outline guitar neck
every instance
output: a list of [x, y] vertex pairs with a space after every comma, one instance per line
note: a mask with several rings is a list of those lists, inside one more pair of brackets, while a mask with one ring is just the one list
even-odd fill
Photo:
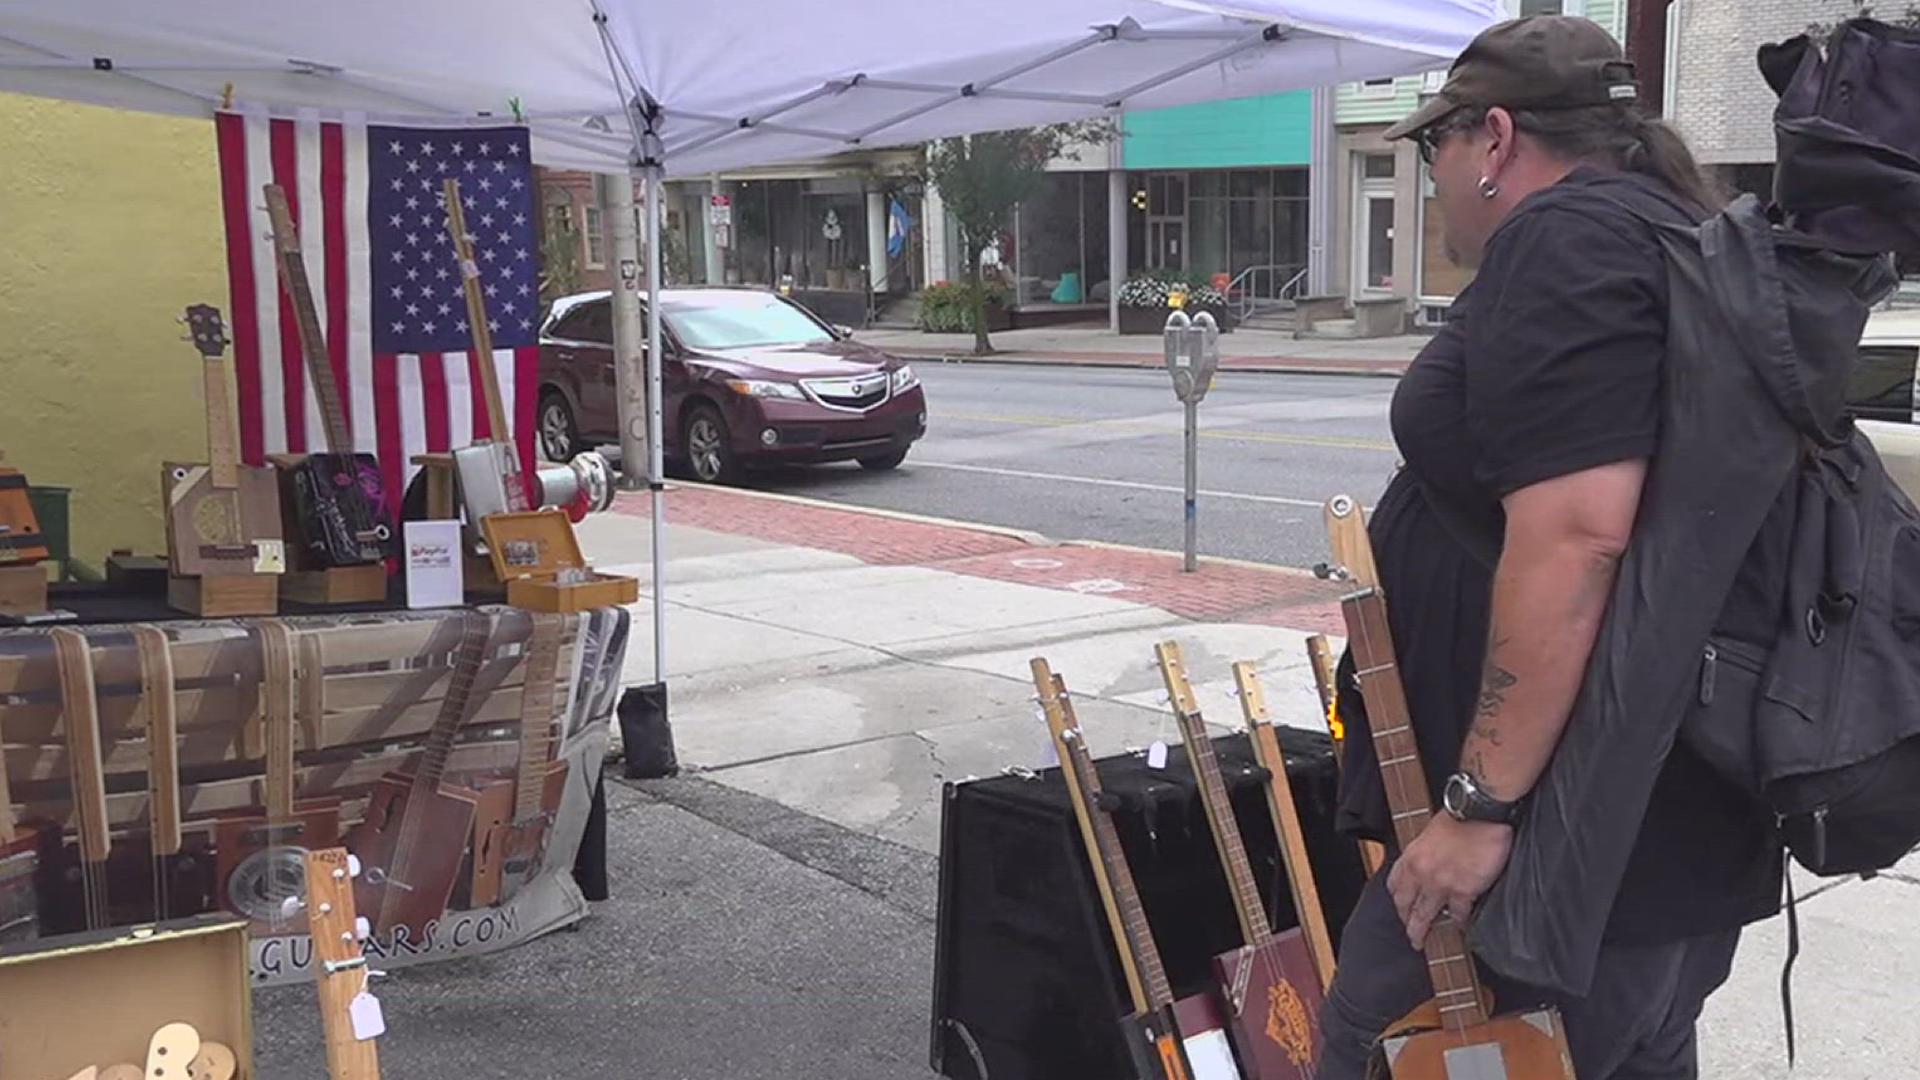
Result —
[[169, 640], [165, 632], [152, 625], [139, 625], [133, 630], [141, 673], [141, 706], [144, 717], [149, 758], [148, 781], [153, 854], [162, 856], [178, 854], [182, 846], [177, 721], [175, 706], [175, 679]]
[[1198, 709], [1178, 646], [1170, 642], [1156, 645], [1156, 652], [1190, 764], [1199, 782], [1202, 802], [1230, 888], [1245, 945], [1258, 945], [1273, 936], [1225, 784], [1214, 744]]
[[1280, 852], [1284, 863], [1294, 907], [1323, 986], [1329, 986], [1336, 966], [1330, 928], [1320, 898], [1305, 838], [1305, 830], [1295, 803], [1283, 751], [1257, 675], [1251, 663], [1241, 662], [1233, 665], [1235, 680], [1256, 759], [1269, 774], [1265, 792]]
[[534, 615], [534, 628], [525, 663], [521, 724], [521, 745], [515, 796], [515, 821], [525, 821], [542, 814], [546, 767], [550, 757], [559, 662], [566, 615]]
[[[1376, 586], [1350, 595], [1342, 601], [1353, 656], [1398, 846], [1403, 849], [1424, 830], [1432, 815], [1430, 790], [1421, 763], [1389, 626], [1385, 597]], [[1462, 933], [1452, 920], [1443, 920], [1428, 934], [1425, 950], [1443, 1024], [1450, 1030], [1461, 1030], [1488, 1020], [1480, 998], [1477, 976]]]
[[1111, 899], [1123, 931], [1123, 939], [1115, 943], [1129, 954], [1139, 982], [1138, 994], [1141, 1011], [1168, 1008], [1173, 1000], [1171, 986], [1110, 813], [1101, 807], [1101, 785], [1070, 698], [1056, 676], [1056, 689], [1063, 727], [1055, 736], [1062, 765], [1067, 768], [1095, 842], [1094, 854], [1102, 865]]
[[444, 185], [449, 224], [458, 259], [468, 311], [468, 323], [494, 440], [510, 441], [509, 427], [497, 371], [491, 361], [493, 351], [491, 333], [478, 266], [474, 259], [472, 239], [467, 229], [458, 181], [449, 177]]
[[295, 801], [294, 763], [295, 683], [293, 632], [286, 623], [270, 619], [259, 622], [264, 676], [261, 689], [263, 718], [265, 730], [265, 804], [267, 820], [273, 825], [283, 825], [293, 821]]
[[491, 616], [469, 611], [462, 616], [461, 639], [454, 655], [448, 687], [439, 712], [427, 737], [421, 761], [413, 783], [413, 805], [423, 805], [427, 795], [438, 788], [456, 737], [466, 718], [477, 673], [484, 660], [492, 623]]
[[85, 635], [69, 628], [56, 628], [50, 632], [55, 648], [61, 688], [63, 719], [68, 747], [70, 776], [82, 858], [85, 862], [99, 864], [108, 859], [111, 843], [95, 683], [90, 645]]
[[233, 411], [224, 362], [219, 356], [206, 357], [203, 367], [204, 407], [208, 441], [208, 457], [213, 487], [224, 490], [237, 489], [240, 463]]
[[337, 453], [353, 452], [353, 438], [327, 349], [289, 200], [283, 188], [277, 184], [266, 184], [264, 190], [272, 225], [282, 284], [288, 296], [300, 337], [308, 378], [320, 407], [328, 450]]

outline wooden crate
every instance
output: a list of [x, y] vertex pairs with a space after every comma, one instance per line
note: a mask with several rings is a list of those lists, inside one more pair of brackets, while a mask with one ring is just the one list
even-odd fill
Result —
[[69, 1077], [87, 1068], [129, 1063], [144, 1068], [149, 1040], [159, 1027], [176, 1021], [191, 1024], [204, 1039], [224, 1043], [235, 1052], [238, 1077], [254, 1077], [248, 924], [225, 915], [208, 915], [175, 922], [46, 938], [0, 953], [0, 1046], [5, 1048], [6, 1077]]
[[278, 610], [280, 574], [246, 574], [203, 577], [169, 576], [168, 603], [173, 608], [205, 618], [276, 614]]

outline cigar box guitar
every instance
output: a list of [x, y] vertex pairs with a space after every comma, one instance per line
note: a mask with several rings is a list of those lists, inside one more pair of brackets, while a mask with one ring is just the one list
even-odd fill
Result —
[[210, 305], [188, 307], [184, 317], [202, 361], [209, 454], [207, 464], [164, 463], [162, 479], [172, 573], [185, 578], [253, 574], [279, 574], [286, 568], [277, 479], [272, 469], [241, 465], [223, 357], [228, 342], [221, 313]]
[[17, 469], [0, 465], [0, 566], [36, 563], [49, 557], [49, 551], [30, 500], [28, 479]]
[[[1461, 926], [1444, 914], [1428, 933], [1424, 947], [1433, 988], [1437, 1026], [1390, 1029], [1380, 1045], [1392, 1078], [1399, 1080], [1575, 1080], [1560, 1013], [1551, 1007], [1492, 1016]], [[1420, 834], [1431, 818], [1433, 804], [1411, 725], [1411, 717], [1397, 663], [1386, 606], [1358, 503], [1342, 494], [1325, 504], [1326, 525], [1341, 577], [1355, 586], [1342, 600], [1342, 609], [1397, 839], [1402, 849]]]
[[344, 843], [364, 867], [355, 883], [356, 905], [382, 937], [404, 927], [411, 940], [421, 940], [426, 925], [444, 916], [469, 848], [477, 797], [472, 790], [445, 780], [446, 765], [457, 736], [472, 710], [472, 691], [491, 638], [493, 616], [469, 610], [461, 618], [461, 633], [444, 699], [414, 769], [386, 774], [376, 785], [364, 821], [349, 832]]
[[556, 687], [568, 615], [537, 614], [525, 661], [518, 768], [513, 778], [476, 783], [478, 797], [467, 899], [471, 906], [489, 906], [509, 901], [542, 869], [550, 831], [570, 772], [567, 761], [553, 759], [553, 734], [558, 698]]
[[1120, 1021], [1135, 1080], [1238, 1080], [1239, 1075], [1217, 1006], [1204, 993], [1176, 1000], [1112, 818], [1109, 798], [1103, 790], [1065, 684], [1043, 658], [1031, 661], [1034, 681], [1114, 941], [1134, 1010]]
[[[1214, 969], [1233, 1042], [1251, 1080], [1309, 1080], [1315, 1073], [1323, 985], [1306, 935], [1299, 927], [1275, 934], [1262, 902], [1212, 740], [1209, 736], [1177, 643], [1156, 644], [1156, 656], [1199, 789], [1202, 803], [1229, 885], [1244, 945], [1214, 958]], [[1289, 877], [1297, 871], [1289, 864]]]
[[279, 276], [295, 318], [306, 363], [307, 381], [319, 406], [325, 451], [309, 453], [288, 467], [293, 498], [292, 516], [298, 526], [304, 556], [321, 567], [361, 565], [380, 561], [392, 552], [393, 526], [385, 503], [381, 473], [374, 455], [354, 452], [352, 429], [328, 353], [286, 189], [275, 183], [264, 187], [279, 267]]

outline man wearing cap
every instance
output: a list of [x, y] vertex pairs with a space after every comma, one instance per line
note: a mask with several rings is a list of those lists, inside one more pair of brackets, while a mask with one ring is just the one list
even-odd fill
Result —
[[[1322, 1080], [1360, 1078], [1383, 1030], [1433, 994], [1420, 944], [1438, 919], [1464, 921], [1507, 864], [1515, 828], [1524, 828], [1528, 795], [1549, 764], [1567, 723], [1628, 542], [1657, 431], [1668, 301], [1664, 260], [1650, 221], [1697, 223], [1718, 205], [1679, 136], [1638, 109], [1632, 68], [1610, 35], [1583, 18], [1538, 15], [1489, 28], [1460, 55], [1439, 94], [1386, 134], [1416, 140], [1431, 171], [1450, 255], [1478, 273], [1396, 389], [1390, 419], [1404, 459], [1369, 524], [1423, 764], [1446, 809], [1369, 884], [1344, 930], [1337, 974], [1323, 1010]], [[1560, 1000], [1480, 970], [1502, 1013], [1550, 1001], [1560, 1007], [1581, 1080], [1680, 1080], [1697, 1076], [1694, 1025], [1704, 999], [1726, 979], [1742, 925], [1777, 911], [1782, 868], [1769, 814], [1679, 744], [1663, 764], [1636, 838], [1586, 997]], [[1350, 727], [1338, 824], [1347, 831], [1392, 842], [1380, 775], [1348, 656], [1342, 661], [1341, 710]]]

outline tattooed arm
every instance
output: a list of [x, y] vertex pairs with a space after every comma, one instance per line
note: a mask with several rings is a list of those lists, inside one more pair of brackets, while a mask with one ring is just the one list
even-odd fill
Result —
[[[1531, 485], [1506, 497], [1506, 543], [1494, 576], [1489, 649], [1474, 721], [1463, 748], [1462, 765], [1493, 797], [1512, 801], [1530, 792], [1549, 762], [1570, 715], [1634, 521], [1645, 473], [1644, 459], [1602, 466]], [[1462, 918], [1505, 869], [1514, 831], [1507, 825], [1460, 821], [1438, 813], [1404, 851], [1389, 875], [1388, 887], [1414, 947], [1420, 947], [1429, 928], [1444, 912]]]
[[1509, 801], [1529, 793], [1546, 767], [1572, 710], [1634, 521], [1645, 474], [1644, 459], [1602, 466], [1524, 487], [1505, 498], [1507, 523], [1504, 549], [1494, 576], [1488, 653], [1473, 723], [1462, 750], [1462, 766], [1494, 797]]

